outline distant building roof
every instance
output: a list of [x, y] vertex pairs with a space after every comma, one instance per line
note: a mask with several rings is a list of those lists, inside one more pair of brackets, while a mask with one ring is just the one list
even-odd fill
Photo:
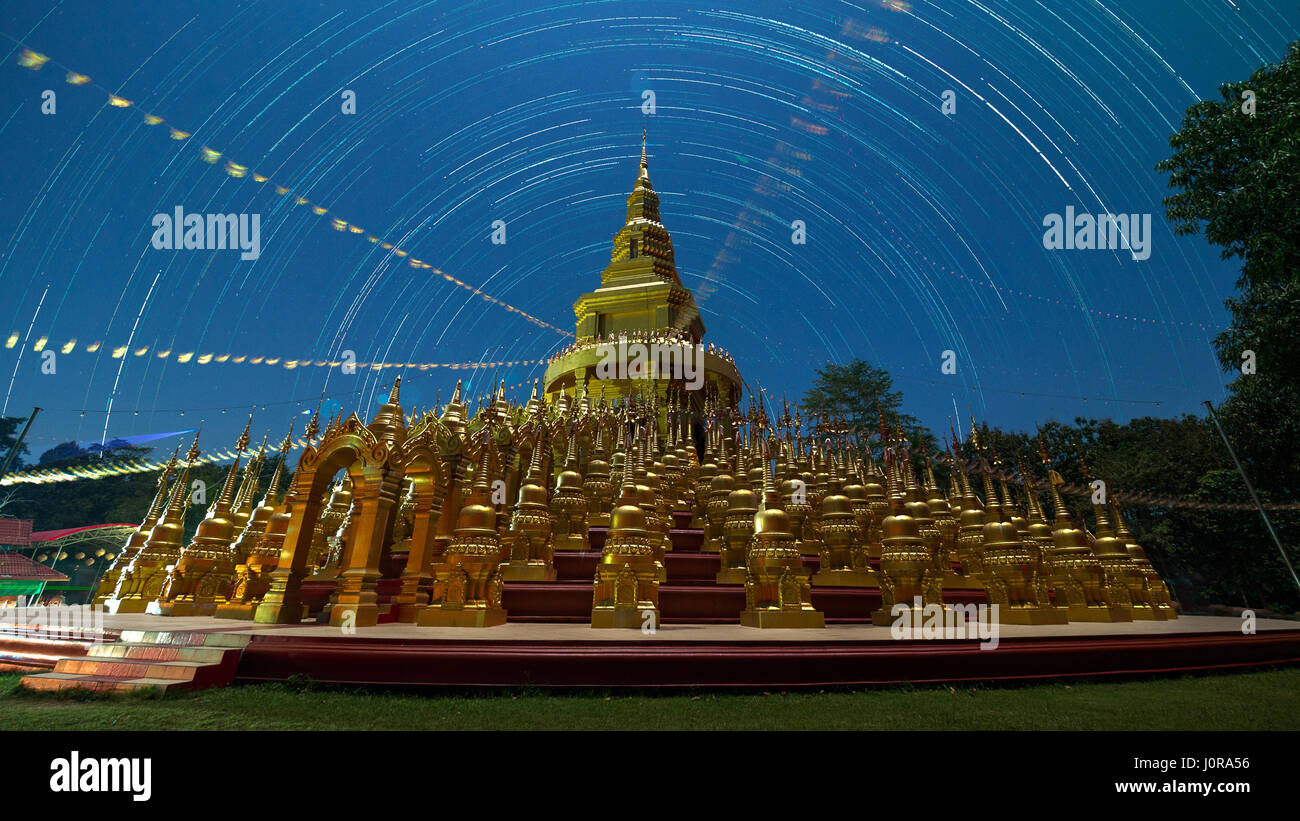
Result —
[[15, 580], [68, 581], [67, 576], [16, 552], [10, 551], [0, 552], [0, 580]]
[[32, 520], [28, 519], [20, 519], [5, 517], [0, 517], [0, 544], [16, 546], [25, 546], [30, 543]]

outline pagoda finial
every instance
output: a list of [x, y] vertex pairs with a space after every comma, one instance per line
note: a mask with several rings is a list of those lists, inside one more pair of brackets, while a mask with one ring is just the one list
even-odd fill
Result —
[[396, 405], [400, 404], [400, 390], [402, 378], [401, 374], [397, 374], [395, 378], [387, 404]]
[[315, 437], [320, 432], [319, 422], [320, 412], [323, 401], [323, 397], [318, 403], [317, 407], [313, 415], [304, 431], [304, 437], [307, 443], [311, 444]]
[[239, 437], [236, 443], [235, 449], [237, 454], [241, 454], [248, 448], [250, 441], [251, 424], [254, 414], [250, 412], [245, 429]]
[[647, 131], [643, 126], [642, 143], [642, 149], [639, 170], [639, 178], [648, 178]]
[[188, 451], [186, 455], [186, 460], [187, 466], [194, 463], [200, 457], [201, 453], [198, 445], [203, 423], [201, 421], [199, 427]]

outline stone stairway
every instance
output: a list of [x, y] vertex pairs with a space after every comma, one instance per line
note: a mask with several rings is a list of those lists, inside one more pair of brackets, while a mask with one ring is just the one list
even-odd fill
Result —
[[172, 689], [193, 690], [229, 685], [233, 681], [240, 655], [250, 636], [221, 632], [204, 632], [134, 631], [126, 630], [117, 635], [115, 641], [87, 642], [83, 652], [70, 654], [57, 660], [52, 671], [24, 676], [20, 683], [28, 689], [49, 692], [74, 689], [105, 693], [119, 693], [149, 690], [160, 695]]

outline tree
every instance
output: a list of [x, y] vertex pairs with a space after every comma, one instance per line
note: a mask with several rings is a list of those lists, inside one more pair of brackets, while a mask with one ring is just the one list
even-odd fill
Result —
[[862, 359], [855, 359], [845, 365], [830, 363], [817, 370], [813, 386], [805, 393], [801, 405], [805, 415], [841, 419], [864, 434], [877, 430], [881, 416], [909, 431], [919, 428], [919, 424], [915, 417], [902, 413], [902, 392], [893, 390], [892, 378], [886, 370], [875, 367]]
[[1222, 257], [1242, 260], [1237, 295], [1225, 301], [1231, 315], [1231, 325], [1214, 339], [1216, 352], [1224, 371], [1237, 373], [1219, 414], [1263, 497], [1289, 500], [1300, 496], [1300, 465], [1293, 456], [1300, 433], [1300, 340], [1294, 329], [1300, 324], [1300, 44], [1298, 40], [1279, 63], [1262, 66], [1246, 81], [1226, 83], [1219, 90], [1222, 100], [1203, 100], [1188, 109], [1180, 130], [1169, 139], [1175, 153], [1156, 167], [1169, 175], [1169, 187], [1180, 190], [1164, 199], [1167, 214], [1178, 234], [1197, 234], [1203, 227], [1207, 241], [1222, 248]]
[[[26, 422], [26, 417], [0, 417], [0, 465], [6, 459], [16, 440], [21, 425]], [[10, 471], [20, 469], [23, 464], [22, 455], [29, 452], [25, 442], [15, 456], [14, 462], [10, 466]]]

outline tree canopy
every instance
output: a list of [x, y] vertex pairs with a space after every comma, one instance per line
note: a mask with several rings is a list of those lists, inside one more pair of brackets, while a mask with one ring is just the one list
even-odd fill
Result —
[[1294, 458], [1300, 438], [1300, 279], [1300, 44], [1297, 40], [1280, 62], [1259, 67], [1249, 79], [1220, 86], [1220, 99], [1202, 101], [1188, 108], [1180, 130], [1169, 139], [1174, 153], [1156, 167], [1167, 174], [1174, 192], [1164, 200], [1167, 215], [1180, 235], [1203, 231], [1208, 241], [1222, 249], [1222, 257], [1242, 260], [1236, 294], [1225, 301], [1232, 323], [1213, 342], [1224, 371], [1236, 374], [1219, 414], [1254, 483], [1266, 498], [1293, 500], [1300, 495], [1300, 460]]

